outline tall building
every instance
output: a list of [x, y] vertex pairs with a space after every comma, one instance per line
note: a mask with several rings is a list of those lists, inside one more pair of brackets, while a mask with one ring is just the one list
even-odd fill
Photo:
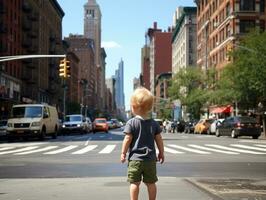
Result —
[[115, 95], [116, 97], [115, 83], [116, 81], [113, 77], [111, 78], [106, 79], [106, 83], [107, 89], [108, 90], [110, 91], [111, 97], [109, 101], [107, 101], [107, 105], [109, 106], [108, 109], [110, 112], [110, 113], [114, 115], [116, 113], [114, 113], [116, 108]]
[[172, 34], [170, 27], [167, 32], [157, 28], [157, 23], [155, 22], [154, 21], [153, 28], [149, 28], [147, 34], [149, 38], [149, 42], [150, 54], [149, 59], [150, 57], [150, 89], [152, 93], [152, 94], [156, 96], [155, 91], [156, 76], [160, 75], [162, 73], [172, 72], [172, 48], [171, 44]]
[[[2, 56], [42, 54], [63, 54], [62, 35], [62, 20], [64, 13], [62, 9], [56, 0], [39, 0], [41, 1], [28, 0], [20, 1], [18, 0], [12, 1], [0, 1], [0, 55]], [[61, 89], [60, 84], [60, 80], [58, 74], [58, 70], [59, 58], [39, 58], [37, 59], [26, 59], [1, 63], [0, 85], [1, 110], [8, 110], [12, 104], [22, 102], [26, 103], [35, 102], [44, 102], [57, 105], [63, 102], [60, 93]]]
[[197, 12], [197, 8], [195, 7], [178, 7], [175, 13], [173, 18], [174, 18], [172, 42], [172, 69], [173, 75], [178, 72], [181, 68], [185, 68], [189, 66], [196, 66], [196, 55], [197, 26], [196, 20]]
[[124, 63], [122, 59], [121, 60], [118, 65], [118, 69], [115, 72], [115, 77], [114, 77], [116, 81], [115, 82], [115, 89], [116, 93], [115, 98], [117, 109], [124, 111], [125, 109], [125, 104], [124, 87]]
[[94, 40], [95, 50], [95, 67], [97, 68], [98, 74], [95, 76], [97, 77], [96, 86], [97, 93], [99, 98], [98, 101], [101, 105], [100, 106], [102, 109], [104, 106], [104, 99], [105, 87], [102, 86], [105, 84], [105, 77], [103, 77], [103, 73], [105, 72], [105, 63], [102, 62], [102, 58], [101, 41], [101, 14], [100, 7], [97, 3], [96, 0], [88, 0], [88, 1], [84, 6], [84, 37], [87, 38]]
[[64, 38], [64, 39], [69, 45], [68, 51], [74, 53], [78, 56], [79, 60], [79, 65], [77, 75], [78, 75], [78, 79], [77, 81], [78, 87], [75, 95], [78, 97], [79, 103], [83, 105], [84, 106], [88, 106], [90, 111], [90, 109], [99, 108], [98, 100], [96, 98], [96, 79], [97, 69], [95, 68], [94, 53], [94, 41], [91, 39], [85, 38], [84, 36], [80, 35], [71, 35], [70, 33], [69, 37]]
[[197, 31], [197, 63], [201, 68], [205, 70], [213, 67], [220, 71], [230, 60], [227, 55], [229, 50], [233, 47], [237, 47], [237, 42], [251, 29], [256, 27], [265, 30], [266, 25], [265, 0], [212, 0], [208, 1], [204, 0], [196, 0], [197, 8], [197, 22], [198, 26]]
[[147, 33], [146, 36], [146, 43], [141, 50], [141, 70], [140, 79], [141, 85], [149, 90], [150, 90], [150, 48], [147, 44]]

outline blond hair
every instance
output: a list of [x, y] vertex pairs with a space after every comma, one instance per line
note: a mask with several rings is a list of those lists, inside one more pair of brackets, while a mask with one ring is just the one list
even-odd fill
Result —
[[131, 106], [140, 110], [141, 110], [142, 113], [147, 113], [152, 109], [154, 100], [154, 97], [150, 91], [143, 87], [138, 87], [133, 93], [131, 97]]

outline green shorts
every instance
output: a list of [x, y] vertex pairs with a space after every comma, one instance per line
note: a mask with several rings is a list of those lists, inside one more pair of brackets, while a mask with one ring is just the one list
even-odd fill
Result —
[[127, 175], [128, 173], [128, 177], [127, 181], [131, 183], [137, 182], [141, 182], [143, 180], [144, 183], [154, 183], [158, 181], [156, 169], [156, 161], [146, 161], [131, 160], [128, 164], [128, 170]]

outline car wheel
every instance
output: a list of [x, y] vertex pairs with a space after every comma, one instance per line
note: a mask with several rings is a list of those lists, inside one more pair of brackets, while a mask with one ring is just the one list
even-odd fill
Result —
[[43, 128], [42, 128], [39, 138], [42, 142], [43, 141], [45, 137], [46, 133], [45, 129]]
[[234, 129], [233, 131], [232, 129], [231, 134], [232, 139], [233, 138], [237, 138], [237, 135]]
[[216, 137], [220, 137], [221, 136], [218, 129], [217, 128], [215, 133]]
[[52, 137], [54, 139], [56, 139], [58, 134], [58, 130], [56, 126], [53, 134]]
[[210, 129], [207, 130], [207, 135], [211, 135]]

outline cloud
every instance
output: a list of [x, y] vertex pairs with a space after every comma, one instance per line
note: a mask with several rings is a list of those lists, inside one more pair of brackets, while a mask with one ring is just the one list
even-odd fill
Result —
[[113, 41], [103, 41], [101, 45], [103, 47], [107, 49], [114, 48], [121, 48], [121, 46], [117, 43]]

